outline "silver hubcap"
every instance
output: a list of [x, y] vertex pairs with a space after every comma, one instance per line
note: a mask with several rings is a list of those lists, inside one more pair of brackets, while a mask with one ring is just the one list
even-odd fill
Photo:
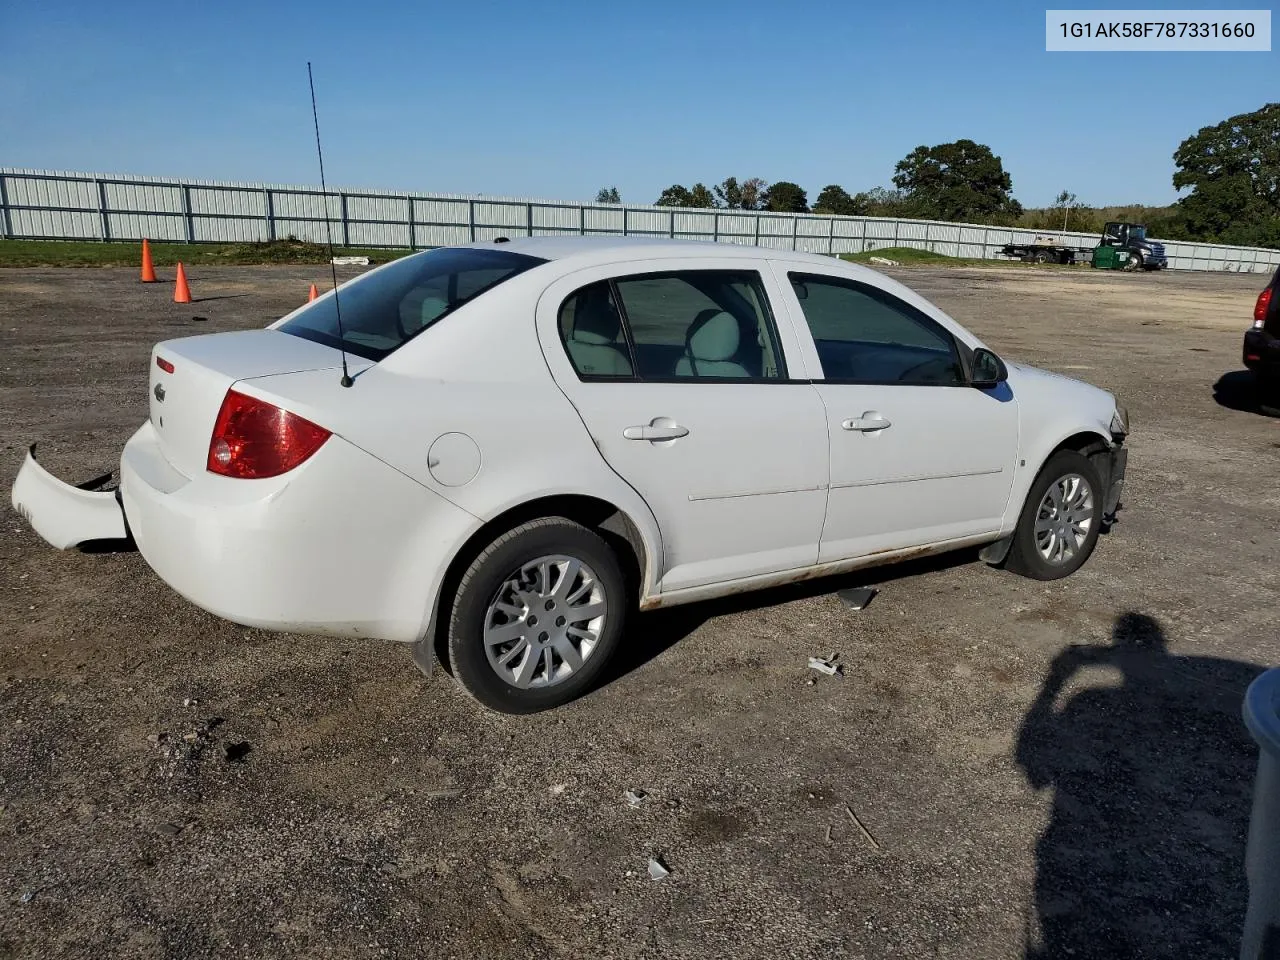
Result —
[[1090, 485], [1081, 475], [1073, 473], [1060, 478], [1050, 485], [1039, 506], [1034, 529], [1036, 546], [1041, 556], [1050, 564], [1061, 565], [1070, 562], [1081, 550], [1094, 524], [1094, 496]]
[[609, 610], [604, 590], [591, 567], [573, 557], [558, 555], [541, 557], [522, 566], [499, 587], [485, 614], [484, 639], [489, 663], [504, 681], [521, 689], [545, 687], [561, 683], [577, 672], [598, 647]]

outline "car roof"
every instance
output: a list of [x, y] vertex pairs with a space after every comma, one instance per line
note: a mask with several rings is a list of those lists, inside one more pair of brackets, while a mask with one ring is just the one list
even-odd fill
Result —
[[755, 260], [766, 259], [807, 262], [831, 272], [833, 267], [842, 272], [873, 272], [864, 267], [824, 255], [790, 250], [732, 243], [673, 239], [658, 237], [604, 236], [536, 236], [512, 238], [504, 242], [476, 242], [465, 246], [484, 249], [499, 249], [531, 256], [575, 266], [621, 263], [662, 258], [706, 258]]

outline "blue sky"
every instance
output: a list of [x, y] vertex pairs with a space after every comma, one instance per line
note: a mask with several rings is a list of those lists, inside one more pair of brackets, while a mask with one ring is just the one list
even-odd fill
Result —
[[[716, 182], [729, 175], [800, 182], [813, 198], [825, 183], [840, 183], [852, 192], [890, 183], [895, 163], [915, 147], [965, 137], [988, 144], [1001, 156], [1024, 206], [1045, 205], [1064, 187], [1092, 204], [1172, 201], [1172, 152], [1199, 128], [1280, 98], [1280, 53], [1046, 53], [1043, 10], [1068, 4], [940, 2], [664, 2], [341, 2], [77, 2], [0, 0], [0, 165], [289, 183], [318, 182], [304, 63], [314, 62], [330, 185], [568, 199], [589, 199], [600, 186], [617, 184], [625, 201], [651, 202], [671, 183]], [[1200, 1], [1199, 8], [1244, 6]]]

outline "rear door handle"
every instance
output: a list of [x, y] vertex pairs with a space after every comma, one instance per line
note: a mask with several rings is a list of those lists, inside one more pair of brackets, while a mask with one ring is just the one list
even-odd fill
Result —
[[663, 418], [659, 418], [650, 424], [641, 426], [631, 426], [624, 429], [623, 436], [630, 440], [655, 441], [669, 441], [688, 436], [689, 429]]
[[890, 421], [874, 411], [867, 411], [861, 417], [848, 419], [842, 422], [842, 428], [846, 430], [868, 433], [884, 430], [892, 425]]

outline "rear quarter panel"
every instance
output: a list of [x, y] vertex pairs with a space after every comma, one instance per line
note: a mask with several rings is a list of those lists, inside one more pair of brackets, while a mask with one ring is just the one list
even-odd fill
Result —
[[[279, 398], [290, 409], [322, 425], [476, 517], [477, 526], [531, 500], [558, 495], [585, 495], [608, 501], [628, 516], [639, 531], [646, 551], [644, 594], [651, 594], [662, 557], [662, 544], [654, 517], [644, 500], [605, 463], [573, 407], [551, 378], [534, 326], [534, 305], [546, 282], [535, 268], [461, 308], [359, 377], [351, 388], [342, 388], [331, 371], [304, 372], [241, 382], [238, 388], [266, 399]], [[455, 486], [442, 483], [433, 473], [429, 454], [435, 440], [448, 432], [464, 434], [479, 448], [479, 469], [473, 479]]]

